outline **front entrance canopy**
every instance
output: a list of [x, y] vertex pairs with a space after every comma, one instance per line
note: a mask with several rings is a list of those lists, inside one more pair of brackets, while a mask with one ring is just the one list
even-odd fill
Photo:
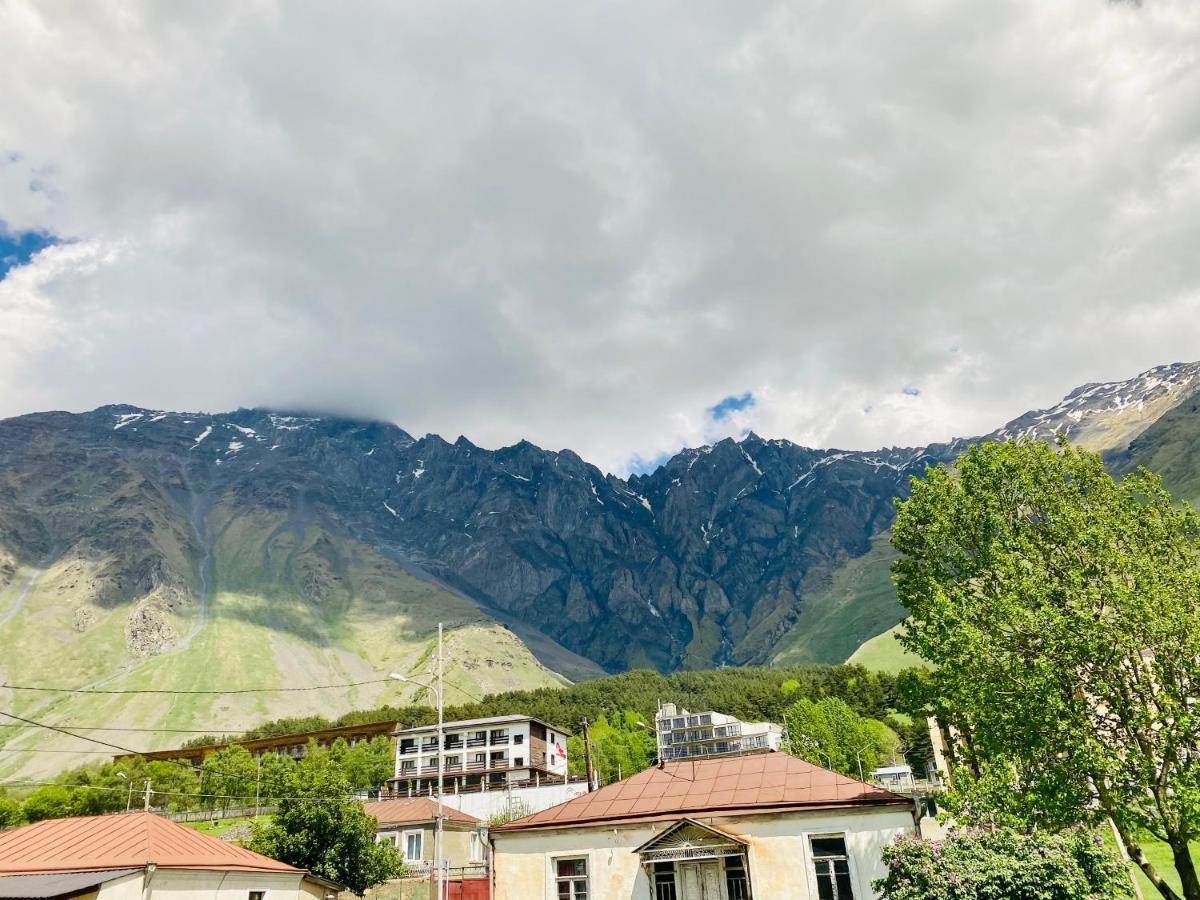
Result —
[[737, 836], [690, 819], [684, 818], [649, 840], [635, 850], [641, 858], [643, 864], [662, 862], [680, 862], [722, 858], [744, 854], [747, 844], [745, 840]]

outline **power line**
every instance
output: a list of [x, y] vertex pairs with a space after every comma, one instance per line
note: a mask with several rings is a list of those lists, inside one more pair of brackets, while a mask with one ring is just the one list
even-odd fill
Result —
[[[160, 796], [185, 797], [191, 799], [220, 800], [259, 801], [265, 805], [282, 800], [298, 802], [326, 802], [359, 799], [353, 796], [323, 797], [290, 797], [225, 795], [204, 793], [193, 793], [177, 791], [161, 791], [152, 789], [151, 794]], [[24, 780], [16, 780], [0, 783], [0, 788], [9, 787], [41, 786], [60, 787], [69, 790], [87, 790], [126, 794], [129, 789], [124, 786], [89, 785], [83, 784], [66, 784], [59, 782]], [[140, 793], [135, 786], [134, 793]]]
[[383, 678], [349, 683], [300, 687], [251, 688], [219, 690], [130, 689], [115, 690], [105, 689], [54, 687], [5, 684], [0, 685], [0, 689], [24, 691], [83, 694], [120, 695], [138, 695], [142, 694], [161, 695], [225, 695], [259, 693], [277, 693], [300, 692], [357, 687], [378, 684], [390, 683], [393, 679]]
[[[146, 733], [166, 733], [212, 735], [242, 735], [245, 731], [225, 729], [186, 729], [164, 728], [151, 728], [116, 726], [91, 726], [77, 725], [70, 723], [58, 723], [63, 726], [81, 731], [108, 731]], [[0, 723], [0, 728], [11, 729], [28, 729], [41, 727], [16, 723]]]

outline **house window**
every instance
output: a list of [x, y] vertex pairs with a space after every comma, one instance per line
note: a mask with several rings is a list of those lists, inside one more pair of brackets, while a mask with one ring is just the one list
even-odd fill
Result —
[[513, 736], [513, 744], [518, 745], [523, 744], [524, 738], [524, 733], [518, 733]]
[[266, 893], [265, 891], [248, 891], [248, 900], [264, 900]]
[[515, 757], [513, 761], [513, 765], [518, 768], [524, 766], [524, 757]]
[[654, 866], [654, 900], [678, 900], [674, 862], [656, 862]]
[[404, 857], [406, 861], [418, 861], [423, 859], [423, 831], [409, 831], [404, 833]]
[[853, 900], [854, 896], [850, 875], [848, 855], [844, 836], [811, 837], [811, 845], [818, 890], [819, 900]]
[[389, 843], [393, 846], [398, 846], [398, 835], [394, 833], [386, 833], [384, 834], [379, 834], [376, 839], [377, 843]]
[[587, 869], [587, 860], [583, 858], [557, 859], [555, 865], [557, 896], [557, 900], [589, 900]]
[[726, 857], [725, 862], [726, 893], [729, 900], [750, 900], [749, 884], [745, 869], [745, 861], [741, 856], [735, 857]]

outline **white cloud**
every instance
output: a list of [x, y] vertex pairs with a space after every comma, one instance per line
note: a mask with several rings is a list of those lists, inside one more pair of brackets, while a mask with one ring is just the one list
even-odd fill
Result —
[[208, 410], [257, 403], [331, 408], [495, 445], [526, 437], [550, 448], [571, 447], [609, 469], [718, 436], [706, 411], [724, 397], [753, 391], [756, 403], [722, 425], [845, 448], [912, 443], [983, 431], [1084, 381], [1128, 376], [1156, 363], [1200, 357], [1200, 64], [1200, 7], [1190, 0], [953, 3], [948, 0], [613, 4], [411, 2], [82, 4], [13, 0], [0, 8], [0, 159], [0, 217], [16, 229], [47, 228], [80, 242], [44, 252], [0, 285], [0, 414], [118, 402]]

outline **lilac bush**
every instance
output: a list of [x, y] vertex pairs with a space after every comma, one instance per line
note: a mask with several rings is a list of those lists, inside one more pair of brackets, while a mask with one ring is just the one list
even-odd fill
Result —
[[1010, 829], [959, 830], [940, 843], [902, 835], [883, 851], [889, 875], [873, 884], [884, 900], [1106, 900], [1131, 896], [1130, 882], [1121, 864], [1096, 833], [1080, 827], [1056, 833], [1045, 831], [1022, 832]]

